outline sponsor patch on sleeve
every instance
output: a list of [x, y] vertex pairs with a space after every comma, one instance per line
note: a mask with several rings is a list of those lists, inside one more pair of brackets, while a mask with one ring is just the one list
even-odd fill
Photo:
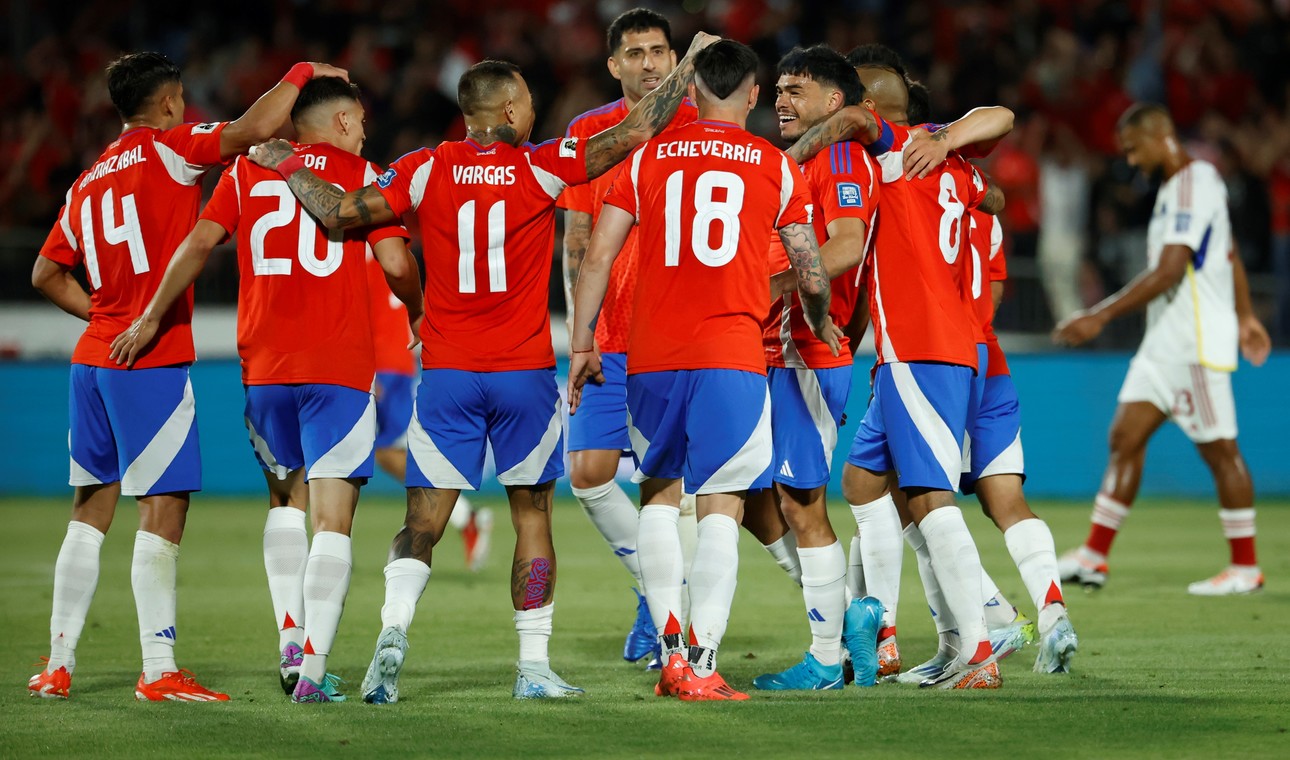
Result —
[[1191, 222], [1191, 213], [1181, 212], [1175, 216], [1175, 233], [1188, 233]]
[[864, 206], [860, 187], [857, 183], [841, 182], [836, 185], [839, 207], [847, 208], [845, 207], [860, 208]]
[[578, 138], [574, 137], [569, 137], [561, 140], [558, 151], [559, 158], [576, 158], [577, 152]]
[[375, 181], [378, 186], [384, 189], [389, 187], [389, 186], [397, 175], [397, 170], [393, 167], [391, 167], [377, 177]]
[[195, 135], [200, 134], [212, 134], [220, 124], [217, 122], [210, 122], [208, 123], [204, 123], [194, 124], [191, 129], [191, 134]]

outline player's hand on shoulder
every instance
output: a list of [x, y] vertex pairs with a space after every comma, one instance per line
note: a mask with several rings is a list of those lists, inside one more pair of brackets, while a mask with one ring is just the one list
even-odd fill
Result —
[[1105, 325], [1105, 320], [1097, 314], [1084, 310], [1075, 313], [1057, 325], [1052, 334], [1053, 341], [1059, 345], [1078, 346], [1091, 340], [1101, 333]]
[[285, 160], [293, 155], [294, 151], [291, 145], [288, 141], [279, 138], [275, 138], [251, 147], [248, 154], [251, 161], [264, 168], [275, 169]]
[[905, 179], [923, 178], [945, 161], [949, 153], [949, 145], [945, 138], [946, 133], [942, 131], [931, 135], [924, 130], [914, 130], [910, 135], [910, 140], [903, 151]]
[[155, 320], [150, 320], [140, 316], [134, 320], [130, 327], [118, 335], [112, 342], [110, 348], [109, 359], [113, 361], [118, 365], [124, 364], [128, 367], [132, 366], [139, 354], [152, 342], [159, 326]]
[[1270, 354], [1272, 346], [1269, 334], [1264, 326], [1258, 318], [1253, 316], [1249, 316], [1242, 319], [1239, 326], [1239, 343], [1242, 354], [1246, 360], [1256, 367], [1263, 366]]
[[347, 70], [329, 64], [317, 62], [309, 62], [313, 69], [313, 77], [338, 77], [349, 83], [349, 74]]

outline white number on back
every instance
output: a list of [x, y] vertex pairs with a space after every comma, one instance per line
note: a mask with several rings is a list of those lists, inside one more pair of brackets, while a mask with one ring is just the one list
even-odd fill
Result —
[[[102, 235], [105, 241], [113, 245], [126, 244], [130, 255], [132, 270], [136, 275], [147, 273], [150, 268], [142, 235], [134, 195], [129, 193], [121, 198], [122, 223], [117, 226], [113, 190], [109, 187], [101, 198]], [[86, 268], [92, 287], [98, 289], [102, 285], [98, 258], [97, 241], [94, 232], [93, 209], [92, 200], [88, 198], [82, 203], [80, 212], [81, 220], [81, 235], [83, 242]]]
[[[740, 229], [740, 218], [745, 192], [744, 182], [739, 175], [729, 172], [714, 170], [701, 173], [695, 182], [694, 205], [690, 245], [697, 259], [708, 267], [720, 267], [730, 262], [737, 252]], [[667, 178], [665, 188], [665, 266], [678, 266], [680, 262], [682, 218], [683, 171], [677, 170]], [[719, 222], [721, 226], [721, 237], [716, 246], [711, 245], [712, 225]], [[719, 188], [725, 191], [725, 200], [715, 200], [714, 195]]]
[[250, 241], [253, 271], [255, 275], [290, 275], [293, 267], [291, 258], [276, 257], [272, 258], [266, 255], [265, 244], [268, 233], [274, 229], [287, 226], [299, 215], [296, 258], [308, 273], [324, 278], [337, 271], [343, 259], [343, 231], [328, 231], [324, 255], [321, 259], [317, 257], [316, 235], [321, 229], [300, 207], [285, 181], [271, 180], [257, 183], [250, 190], [251, 197], [275, 197], [279, 200], [277, 209], [258, 218], [252, 227]]
[[[489, 291], [494, 293], [507, 291], [506, 265], [504, 252], [505, 236], [505, 200], [498, 201], [487, 209], [487, 259], [489, 274]], [[475, 261], [476, 255], [475, 235], [476, 225], [476, 202], [470, 199], [459, 209], [457, 223], [459, 242], [459, 293], [476, 293]]]
[[957, 198], [954, 178], [949, 172], [941, 173], [938, 201], [944, 211], [940, 219], [938, 239], [943, 258], [947, 263], [952, 264], [957, 260], [960, 250], [960, 242], [961, 220], [965, 210], [965, 204]]

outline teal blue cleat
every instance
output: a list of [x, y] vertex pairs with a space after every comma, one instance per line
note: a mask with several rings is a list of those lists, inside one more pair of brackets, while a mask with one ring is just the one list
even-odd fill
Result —
[[347, 697], [339, 692], [338, 685], [344, 681], [332, 673], [326, 673], [321, 684], [316, 683], [304, 675], [300, 676], [292, 695], [292, 703], [312, 703], [343, 702]]
[[626, 636], [623, 651], [623, 659], [629, 662], [636, 662], [650, 656], [657, 656], [658, 641], [657, 632], [645, 598], [639, 591], [632, 589], [637, 597], [637, 613], [633, 626]]
[[868, 687], [876, 684], [878, 668], [877, 637], [882, 624], [883, 604], [875, 598], [867, 596], [859, 599], [853, 599], [846, 611], [844, 618], [842, 641], [849, 654], [854, 672], [854, 680], [857, 687]]
[[754, 687], [761, 690], [825, 690], [842, 689], [844, 685], [841, 663], [830, 666], [820, 664], [808, 650], [801, 662], [779, 673], [763, 674], [753, 679]]

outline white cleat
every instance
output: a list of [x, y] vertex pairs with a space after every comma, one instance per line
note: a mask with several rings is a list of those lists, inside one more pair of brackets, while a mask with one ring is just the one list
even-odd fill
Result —
[[1087, 590], [1096, 590], [1101, 588], [1105, 585], [1109, 571], [1106, 561], [1097, 562], [1087, 556], [1081, 546], [1066, 552], [1059, 557], [1057, 565], [1059, 577], [1063, 583], [1074, 582], [1078, 583]]
[[582, 695], [585, 690], [570, 685], [552, 671], [548, 665], [535, 662], [521, 661], [517, 663], [518, 673], [513, 692], [514, 699], [541, 699], [574, 697]]
[[370, 704], [391, 704], [398, 702], [398, 679], [405, 659], [408, 643], [405, 633], [397, 627], [387, 627], [380, 634], [374, 655], [361, 686], [363, 701]]
[[1264, 577], [1258, 567], [1234, 566], [1233, 564], [1212, 578], [1189, 584], [1187, 593], [1199, 596], [1218, 596], [1250, 594], [1262, 590], [1264, 583]]
[[940, 678], [947, 668], [953, 661], [954, 657], [946, 652], [939, 651], [933, 658], [904, 672], [899, 673], [893, 676], [887, 676], [883, 681], [905, 684], [920, 684], [924, 680]]
[[1061, 674], [1070, 672], [1073, 658], [1077, 651], [1078, 640], [1068, 617], [1063, 616], [1057, 620], [1051, 629], [1041, 636], [1039, 650], [1033, 670], [1040, 673]]

